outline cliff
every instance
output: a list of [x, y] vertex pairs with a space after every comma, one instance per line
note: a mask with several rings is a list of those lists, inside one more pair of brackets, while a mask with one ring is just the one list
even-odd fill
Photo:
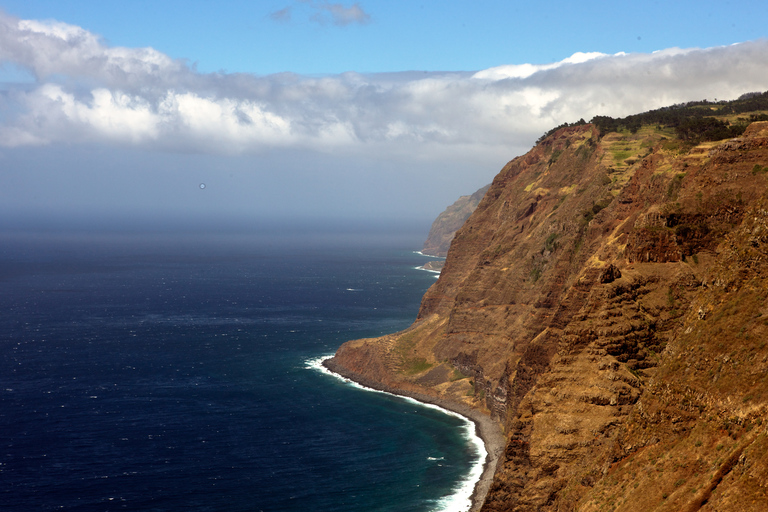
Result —
[[427, 255], [445, 257], [447, 253], [448, 249], [455, 234], [475, 210], [490, 186], [486, 185], [471, 195], [461, 197], [438, 216], [433, 223], [423, 247], [422, 252]]
[[660, 123], [644, 124], [610, 134], [593, 123], [565, 126], [543, 138], [530, 152], [511, 161], [502, 169], [472, 215], [455, 234], [440, 279], [426, 292], [416, 321], [408, 330], [380, 338], [347, 342], [332, 361], [351, 375], [407, 392], [417, 392], [472, 407], [495, 419], [507, 442], [482, 511], [657, 510], [768, 510], [768, 301], [768, 122], [753, 122], [738, 138], [700, 142]]

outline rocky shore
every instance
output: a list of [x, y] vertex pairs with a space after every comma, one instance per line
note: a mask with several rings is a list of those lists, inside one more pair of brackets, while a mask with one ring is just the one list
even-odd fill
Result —
[[345, 368], [332, 358], [323, 362], [323, 366], [332, 372], [366, 387], [414, 399], [423, 403], [432, 404], [456, 413], [469, 419], [475, 424], [476, 433], [483, 441], [487, 454], [482, 475], [476, 483], [472, 496], [472, 503], [471, 512], [479, 511], [489, 490], [497, 466], [505, 447], [506, 442], [497, 422], [493, 421], [490, 417], [477, 410], [460, 403], [421, 393], [400, 389], [386, 385]]
[[438, 261], [430, 261], [418, 268], [427, 271], [440, 273], [444, 265], [443, 259]]

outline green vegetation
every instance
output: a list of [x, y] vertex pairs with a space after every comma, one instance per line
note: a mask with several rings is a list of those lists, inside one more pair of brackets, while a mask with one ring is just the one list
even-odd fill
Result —
[[[450, 381], [453, 382], [460, 380], [465, 379], [469, 377], [470, 376], [466, 375], [458, 369], [454, 367], [452, 375], [450, 378]], [[470, 380], [470, 385], [472, 385], [472, 383]]]
[[590, 144], [594, 143], [590, 137], [587, 144], [578, 147], [576, 151], [575, 150], [575, 155], [580, 158], [582, 162], [587, 161], [594, 151], [594, 146]]
[[[598, 128], [602, 137], [608, 133], [627, 131], [634, 134], [644, 126], [654, 126], [659, 130], [671, 129], [682, 142], [697, 144], [704, 141], [712, 141], [736, 137], [742, 134], [750, 122], [768, 120], [768, 114], [754, 112], [768, 110], [768, 92], [753, 92], [745, 94], [733, 101], [719, 101], [713, 102], [705, 100], [679, 104], [621, 118], [614, 118], [607, 116], [595, 116], [589, 121]], [[587, 124], [581, 119], [574, 123], [564, 123], [548, 131], [537, 140], [538, 144], [561, 128]], [[750, 113], [748, 117], [738, 117], [744, 113]]]
[[706, 141], [712, 141], [741, 136], [748, 124], [737, 124], [733, 125], [727, 122], [712, 117], [694, 118], [683, 120], [676, 128], [677, 135], [684, 141], [691, 141], [695, 142]]
[[415, 374], [420, 373], [432, 367], [432, 364], [428, 363], [424, 358], [414, 358], [406, 361], [405, 373], [409, 374]]
[[562, 128], [577, 126], [581, 126], [587, 124], [583, 118], [578, 121], [574, 123], [564, 123], [550, 130], [541, 136], [535, 143], [538, 144], [557, 131]]
[[625, 160], [632, 156], [633, 152], [629, 150], [616, 150], [612, 152], [613, 154], [614, 159], [616, 163], [621, 163]]
[[662, 145], [662, 150], [677, 154], [684, 154], [688, 152], [693, 146], [693, 144], [689, 142], [684, 142], [677, 139], [671, 140], [665, 140]]
[[559, 245], [555, 240], [559, 237], [559, 233], [552, 233], [546, 238], [544, 246], [546, 251], [552, 252], [557, 249]]
[[608, 206], [612, 202], [613, 198], [612, 196], [608, 196], [597, 201], [593, 204], [591, 208], [582, 212], [582, 218], [581, 222], [585, 224], [589, 223], [594, 217], [598, 213]]
[[667, 192], [667, 196], [671, 198], [676, 198], [682, 186], [682, 181], [686, 175], [685, 173], [680, 173], [675, 175], [675, 177], [671, 181], [668, 187]]
[[553, 207], [552, 209], [553, 211], [560, 207], [567, 197], [568, 196], [567, 194], [560, 197], [558, 201]]
[[602, 135], [627, 129], [634, 134], [644, 125], [653, 125], [675, 129], [676, 134], [683, 140], [698, 142], [708, 140], [718, 140], [740, 135], [749, 123], [768, 117], [763, 114], [751, 114], [749, 118], [736, 118], [734, 123], [718, 119], [712, 116], [731, 116], [741, 113], [768, 110], [768, 93], [748, 93], [733, 101], [710, 102], [706, 100], [675, 105], [616, 119], [606, 116], [595, 116], [590, 122], [596, 125]]
[[402, 362], [402, 371], [407, 374], [415, 374], [420, 373], [434, 366], [427, 362], [425, 358], [411, 357], [415, 350], [416, 343], [418, 338], [416, 334], [412, 332], [402, 336], [398, 341], [395, 351], [399, 356]]
[[674, 307], [676, 304], [676, 299], [674, 291], [672, 287], [669, 287], [667, 293], [667, 301], [668, 305]]

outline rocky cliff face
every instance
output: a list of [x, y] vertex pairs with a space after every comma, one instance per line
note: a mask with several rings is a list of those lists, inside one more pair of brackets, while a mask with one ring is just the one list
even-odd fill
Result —
[[671, 130], [645, 125], [635, 133], [611, 133], [601, 137], [593, 124], [562, 128], [504, 167], [472, 215], [455, 235], [440, 278], [426, 293], [416, 322], [408, 330], [382, 338], [350, 342], [341, 347], [334, 362], [353, 373], [396, 388], [427, 393], [480, 409], [496, 419], [508, 440], [482, 511], [648, 510], [768, 510], [768, 313], [768, 122], [756, 122], [739, 139], [684, 145]]
[[455, 234], [475, 210], [489, 188], [490, 185], [483, 187], [471, 195], [461, 197], [438, 216], [432, 225], [427, 238], [421, 251], [427, 255], [445, 257]]

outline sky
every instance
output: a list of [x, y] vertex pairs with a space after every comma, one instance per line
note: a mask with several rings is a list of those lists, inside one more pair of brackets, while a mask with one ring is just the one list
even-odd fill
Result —
[[765, 1], [550, 1], [545, 4], [513, 1], [378, 1], [340, 2], [309, 0], [222, 1], [166, 0], [111, 2], [84, 0], [0, 0], [0, 227], [33, 226], [58, 229], [77, 224], [113, 228], [129, 225], [183, 229], [264, 228], [277, 225], [403, 225], [424, 230], [446, 206], [490, 182], [507, 161], [526, 152], [540, 135], [556, 125], [598, 115], [623, 116], [685, 101], [733, 99], [744, 93], [768, 90], [768, 33]]

